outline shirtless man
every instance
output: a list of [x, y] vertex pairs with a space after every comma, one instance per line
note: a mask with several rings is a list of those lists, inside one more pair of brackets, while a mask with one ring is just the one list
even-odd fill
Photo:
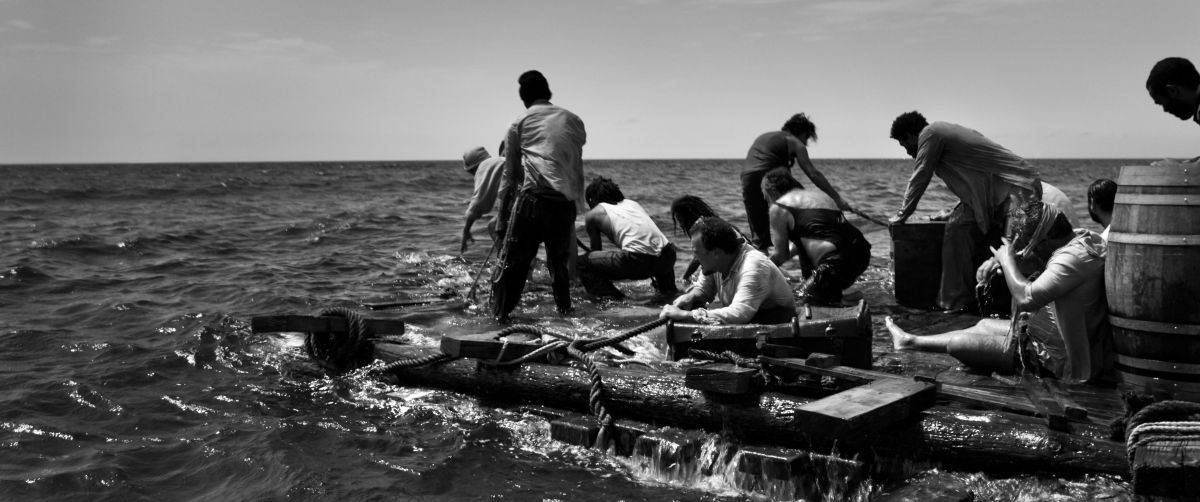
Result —
[[[786, 322], [795, 316], [795, 299], [785, 276], [767, 256], [742, 240], [730, 224], [716, 217], [703, 217], [690, 230], [694, 253], [701, 263], [702, 276], [695, 288], [675, 299], [671, 304], [664, 306], [659, 317], [680, 321], [710, 324], [768, 324]], [[721, 307], [709, 309], [703, 308], [714, 300], [720, 301]]]
[[[675, 248], [655, 224], [645, 210], [635, 201], [625, 198], [619, 188], [610, 178], [596, 177], [586, 187], [585, 200], [591, 208], [584, 216], [585, 227], [590, 239], [591, 250], [577, 258], [579, 279], [589, 294], [598, 297], [623, 298], [624, 294], [613, 285], [612, 280], [650, 279], [660, 294], [673, 295], [677, 292], [674, 279]], [[605, 238], [618, 246], [617, 250], [602, 250]]]
[[763, 185], [769, 200], [774, 201], [769, 211], [772, 238], [774, 247], [770, 258], [777, 266], [785, 263], [794, 255], [798, 256], [805, 282], [800, 291], [807, 301], [817, 303], [840, 303], [843, 290], [851, 285], [867, 267], [870, 259], [870, 245], [859, 230], [847, 221], [833, 199], [819, 190], [806, 189], [794, 178], [785, 171], [774, 171], [765, 177]]

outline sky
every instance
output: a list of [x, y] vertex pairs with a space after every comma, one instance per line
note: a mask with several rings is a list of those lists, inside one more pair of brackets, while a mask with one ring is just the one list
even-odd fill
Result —
[[494, 152], [507, 127], [523, 112], [515, 81], [522, 71], [538, 68], [549, 79], [555, 103], [580, 115], [587, 127], [585, 158], [743, 158], [756, 135], [779, 128], [792, 113], [806, 112], [817, 125], [819, 140], [808, 147], [812, 158], [903, 158], [905, 152], [887, 136], [891, 122], [900, 113], [917, 109], [929, 118], [970, 126], [1026, 158], [1184, 158], [1200, 154], [1200, 126], [1165, 114], [1151, 100], [1143, 87], [1149, 70], [1160, 58], [1179, 55], [1200, 63], [1200, 0], [276, 0], [0, 0], [0, 163], [179, 162], [359, 160], [453, 160], [476, 144]]

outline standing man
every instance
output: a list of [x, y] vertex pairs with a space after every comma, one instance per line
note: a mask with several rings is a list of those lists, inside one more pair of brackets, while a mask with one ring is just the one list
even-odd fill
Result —
[[[674, 296], [677, 292], [674, 279], [675, 248], [639, 203], [624, 197], [618, 185], [608, 178], [597, 177], [587, 185], [586, 200], [591, 209], [584, 216], [585, 227], [590, 239], [591, 250], [578, 258], [578, 275], [588, 293], [601, 298], [623, 298], [624, 294], [612, 284], [613, 280], [650, 279], [659, 294]], [[617, 250], [602, 250], [605, 237], [617, 246]]]
[[500, 322], [508, 322], [510, 313], [519, 302], [531, 264], [541, 243], [545, 243], [548, 268], [551, 276], [553, 295], [559, 314], [571, 313], [569, 265], [574, 239], [574, 223], [577, 213], [587, 209], [584, 202], [582, 148], [587, 139], [583, 121], [574, 113], [550, 103], [551, 93], [548, 82], [540, 72], [532, 70], [524, 73], [518, 79], [520, 97], [527, 109], [509, 129], [506, 141], [506, 175], [512, 182], [502, 195], [497, 230], [504, 243], [499, 259], [500, 267], [493, 279], [491, 301], [493, 314]]
[[933, 175], [937, 175], [961, 201], [948, 213], [943, 243], [941, 280], [937, 302], [940, 308], [950, 311], [971, 309], [975, 301], [976, 268], [989, 257], [989, 246], [999, 246], [1001, 237], [1010, 233], [1014, 227], [1013, 216], [1030, 201], [1041, 201], [1042, 191], [1039, 175], [1028, 162], [974, 130], [959, 125], [943, 122], [929, 124], [920, 113], [913, 111], [898, 116], [893, 123], [890, 134], [915, 161], [902, 206], [889, 223], [903, 223], [915, 210]]
[[1161, 60], [1152, 68], [1146, 83], [1146, 87], [1155, 104], [1161, 106], [1163, 111], [1182, 120], [1191, 120], [1200, 125], [1200, 74], [1188, 59], [1177, 57], [1170, 57]]
[[471, 235], [471, 229], [475, 221], [491, 210], [496, 200], [505, 161], [504, 156], [504, 143], [501, 142], [500, 157], [491, 157], [485, 148], [481, 146], [476, 147], [465, 152], [463, 156], [465, 170], [474, 176], [474, 189], [465, 214], [465, 219], [460, 243], [460, 253], [465, 253], [469, 244], [475, 241]]
[[780, 130], [765, 133], [757, 137], [749, 150], [741, 175], [744, 204], [751, 233], [756, 242], [751, 243], [764, 252], [771, 246], [768, 211], [769, 204], [763, 192], [762, 181], [766, 174], [778, 168], [789, 172], [794, 161], [814, 184], [834, 200], [840, 209], [850, 211], [850, 207], [811, 162], [806, 147], [809, 141], [817, 139], [815, 125], [804, 113], [797, 113], [787, 120]]

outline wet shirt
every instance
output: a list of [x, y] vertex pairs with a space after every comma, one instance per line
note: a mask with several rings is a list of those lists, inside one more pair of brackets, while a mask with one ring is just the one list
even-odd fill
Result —
[[521, 186], [523, 190], [549, 189], [558, 192], [567, 200], [575, 202], [577, 212], [582, 213], [588, 209], [584, 201], [584, 178], [582, 158], [582, 148], [586, 142], [586, 133], [583, 121], [572, 112], [543, 100], [534, 103], [510, 126], [507, 145], [519, 145], [524, 173], [524, 179]]
[[792, 289], [781, 271], [766, 255], [747, 244], [743, 244], [731, 268], [729, 276], [725, 277], [718, 273], [702, 276], [693, 290], [672, 302], [677, 306], [684, 305], [698, 298], [705, 303], [716, 300], [724, 306], [707, 311], [707, 317], [718, 321], [722, 324], [746, 324], [762, 309], [787, 307], [794, 311], [795, 303]]
[[742, 174], [764, 173], [778, 167], [791, 168], [797, 151], [796, 146], [797, 140], [786, 131], [773, 131], [758, 136], [753, 143], [748, 152]]
[[1088, 347], [1086, 359], [1078, 361], [1068, 359], [1062, 369], [1060, 377], [1080, 381], [1094, 378], [1106, 365], [1110, 352], [1110, 326], [1108, 322], [1104, 277], [1106, 242], [1097, 233], [1084, 229], [1077, 229], [1075, 238], [1053, 253], [1041, 275], [1026, 286], [1026, 293], [1033, 303], [1029, 311], [1036, 311], [1046, 305], [1054, 319], [1065, 346], [1075, 344]]
[[467, 217], [477, 219], [491, 210], [499, 192], [505, 159], [501, 157], [489, 157], [481, 162], [474, 175], [474, 190], [466, 211]]
[[918, 138], [918, 150], [912, 175], [908, 183], [900, 216], [906, 218], [914, 212], [934, 174], [941, 178], [951, 192], [955, 194], [966, 207], [984, 233], [993, 225], [994, 210], [1012, 193], [1040, 194], [1039, 175], [1028, 162], [974, 130], [959, 125], [943, 122], [934, 122], [923, 129]]
[[[849, 252], [855, 244], [865, 239], [861, 232], [844, 218], [842, 211], [833, 209], [813, 208], [800, 209], [781, 204], [774, 204], [785, 209], [792, 215], [793, 224], [789, 234], [789, 240], [802, 248], [801, 238], [823, 240], [832, 243], [839, 252]], [[815, 266], [811, 261], [807, 253], [800, 253], [800, 257], [802, 268], [806, 273], [812, 270]]]
[[657, 256], [669, 241], [652, 220], [646, 211], [636, 201], [625, 199], [616, 204], [602, 203], [598, 204], [606, 213], [610, 221], [616, 242], [623, 251]]

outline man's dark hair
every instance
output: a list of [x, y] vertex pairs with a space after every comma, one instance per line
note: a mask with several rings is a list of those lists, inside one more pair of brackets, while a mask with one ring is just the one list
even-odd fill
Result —
[[768, 194], [768, 199], [773, 200], [778, 198], [794, 189], [804, 189], [803, 185], [785, 169], [776, 169], [769, 172], [764, 178], [762, 184], [762, 188], [765, 194]]
[[815, 124], [803, 113], [797, 113], [788, 119], [780, 129], [800, 138], [806, 137], [811, 140], [816, 140], [817, 136]]
[[677, 228], [683, 228], [685, 235], [691, 237], [691, 228], [700, 218], [708, 216], [717, 216], [711, 207], [702, 199], [693, 195], [684, 195], [674, 200], [671, 205], [670, 210], [673, 221]]
[[737, 253], [740, 249], [742, 242], [736, 230], [726, 221], [716, 216], [709, 216], [701, 218], [692, 225], [689, 235], [698, 235], [703, 246], [708, 250], [720, 249], [732, 254]]
[[626, 199], [616, 183], [610, 179], [598, 175], [591, 180], [585, 190], [585, 199], [590, 207], [594, 207], [600, 203], [616, 204]]
[[900, 140], [904, 139], [909, 135], [919, 135], [922, 130], [929, 124], [923, 115], [916, 111], [911, 111], [899, 115], [893, 122], [891, 126], [890, 135], [892, 139]]
[[1147, 90], [1155, 95], [1165, 93], [1167, 85], [1176, 85], [1194, 91], [1200, 84], [1200, 74], [1189, 60], [1179, 57], [1168, 57], [1157, 62], [1152, 69], [1146, 83]]
[[1111, 212], [1113, 209], [1115, 197], [1118, 189], [1118, 185], [1113, 180], [1105, 178], [1100, 178], [1091, 183], [1087, 192], [1088, 200], [1092, 202], [1096, 207], [1106, 212]]
[[520, 99], [528, 106], [538, 100], [550, 100], [552, 95], [548, 82], [544, 76], [537, 70], [529, 70], [520, 75], [518, 79]]

